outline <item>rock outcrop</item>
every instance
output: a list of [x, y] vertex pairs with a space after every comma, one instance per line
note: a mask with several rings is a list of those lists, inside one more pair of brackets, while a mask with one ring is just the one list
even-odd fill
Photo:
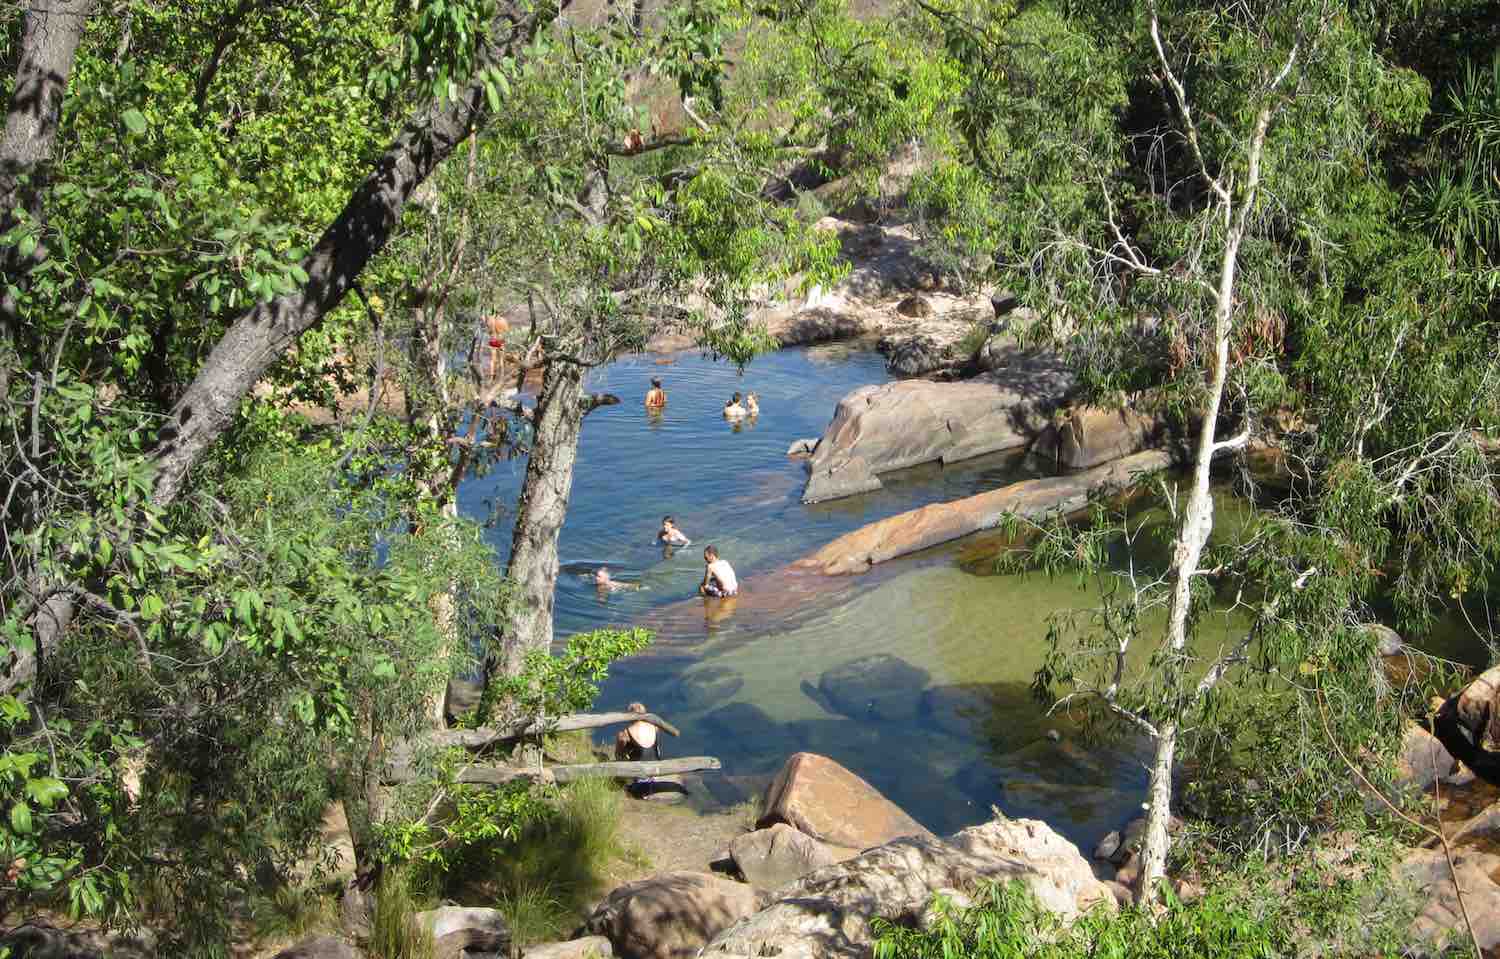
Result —
[[814, 838], [838, 846], [862, 850], [906, 835], [932, 838], [932, 834], [863, 779], [829, 758], [801, 751], [788, 759], [766, 793], [757, 827], [767, 828], [777, 823], [785, 823]]
[[537, 944], [526, 948], [522, 951], [522, 959], [611, 959], [613, 951], [610, 941], [602, 936], [587, 936], [567, 941]]
[[616, 955], [629, 959], [690, 959], [720, 931], [756, 911], [761, 902], [752, 886], [708, 873], [692, 872], [671, 872], [626, 884], [609, 893], [586, 922], [586, 932], [608, 938]]
[[[1480, 949], [1487, 953], [1500, 945], [1500, 886], [1493, 877], [1500, 876], [1500, 855], [1471, 848], [1454, 849], [1452, 872], [1442, 849], [1417, 849], [1396, 866], [1396, 879], [1409, 885], [1424, 903], [1411, 928], [1412, 941], [1426, 944], [1434, 954], [1442, 953], [1448, 946], [1462, 944], [1467, 938], [1463, 911], [1466, 907]], [[1459, 904], [1455, 878], [1463, 890], [1464, 902]]]
[[1077, 380], [1057, 359], [1041, 356], [1030, 363], [954, 383], [913, 380], [857, 388], [839, 402], [832, 420], [808, 462], [810, 474], [802, 499], [809, 504], [880, 489], [879, 474], [934, 461], [949, 463], [1029, 444], [1048, 426], [1052, 411], [1072, 394]]
[[918, 714], [922, 701], [922, 693], [928, 682], [930, 674], [891, 654], [878, 654], [850, 661], [826, 670], [820, 677], [818, 689], [836, 711], [857, 720], [871, 719], [899, 721], [912, 719]]
[[837, 865], [825, 867], [778, 891], [776, 902], [718, 934], [703, 952], [706, 957], [726, 955], [814, 959], [869, 956], [873, 943], [872, 920], [878, 917], [901, 924], [919, 924], [936, 891], [965, 891], [984, 881], [1021, 880], [1045, 907], [1070, 920], [1089, 908], [1115, 909], [1113, 892], [1097, 879], [1078, 849], [1037, 820], [1003, 820], [965, 829], [946, 842], [932, 837], [909, 837], [890, 842]]
[[952, 502], [933, 504], [867, 525], [835, 540], [793, 565], [831, 575], [865, 572], [870, 566], [998, 525], [1009, 514], [1033, 519], [1070, 514], [1086, 507], [1091, 495], [1111, 491], [1124, 491], [1148, 475], [1170, 466], [1173, 457], [1167, 451], [1149, 450], [1076, 474], [1025, 481]]
[[1475, 678], [1458, 693], [1446, 700], [1435, 716], [1435, 733], [1449, 753], [1491, 784], [1500, 785], [1500, 749], [1494, 748], [1494, 744], [1500, 744], [1500, 666], [1494, 666]]
[[332, 935], [321, 935], [306, 939], [276, 954], [273, 959], [362, 959], [363, 954], [344, 940]]
[[511, 934], [503, 914], [496, 909], [473, 907], [445, 906], [415, 914], [414, 919], [419, 926], [428, 930], [433, 938], [435, 959], [462, 959], [467, 954], [478, 953], [508, 955], [511, 943]]
[[774, 890], [786, 885], [817, 869], [833, 864], [841, 858], [833, 848], [784, 823], [776, 823], [769, 827], [740, 835], [730, 842], [729, 853], [736, 867], [747, 882], [759, 889]]
[[1081, 406], [1064, 411], [1041, 434], [1031, 446], [1032, 453], [1057, 469], [1075, 471], [1089, 469], [1161, 445], [1168, 437], [1165, 424], [1157, 418], [1133, 409], [1112, 410], [1093, 406]]

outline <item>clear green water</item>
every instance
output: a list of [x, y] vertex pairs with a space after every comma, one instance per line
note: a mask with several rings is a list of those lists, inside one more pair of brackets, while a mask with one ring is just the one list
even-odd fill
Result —
[[[831, 756], [861, 775], [935, 832], [944, 833], [987, 819], [992, 803], [1009, 815], [1041, 818], [1086, 848], [1137, 813], [1145, 790], [1145, 756], [1133, 743], [1087, 748], [1063, 721], [1045, 716], [1030, 697], [1030, 683], [1043, 658], [1048, 619], [1055, 611], [1093, 606], [1098, 596], [1071, 579], [998, 575], [957, 544], [884, 565], [863, 577], [833, 578], [787, 570], [787, 564], [853, 528], [897, 512], [993, 488], [1035, 475], [1021, 456], [997, 455], [946, 468], [928, 465], [890, 476], [883, 491], [826, 504], [802, 505], [805, 465], [784, 455], [792, 440], [820, 435], [840, 398], [856, 386], [889, 380], [880, 357], [855, 347], [789, 349], [758, 359], [741, 377], [732, 367], [684, 353], [669, 365], [633, 357], [592, 373], [587, 388], [618, 393], [623, 404], [595, 411], [585, 423], [570, 509], [561, 539], [562, 570], [555, 603], [558, 637], [605, 625], [645, 624], [657, 631], [658, 639], [648, 654], [618, 664], [599, 702], [605, 709], [640, 700], [683, 728], [684, 736], [664, 742], [667, 755], [711, 754], [723, 759], [723, 776], [706, 776], [721, 801], [757, 794], [789, 753], [804, 749]], [[824, 670], [879, 653], [895, 656], [928, 674], [910, 689], [911, 715], [895, 721], [840, 714], [817, 690]], [[515, 504], [525, 466], [519, 459], [463, 486], [460, 505], [472, 516]], [[714, 543], [740, 574], [741, 596], [729, 605], [696, 597], [706, 543]], [[719, 415], [723, 403], [734, 390], [760, 393], [759, 419], [734, 428]], [[668, 556], [653, 542], [659, 519], [671, 512], [695, 544]], [[600, 563], [645, 590], [599, 594], [589, 576]], [[664, 379], [670, 403], [658, 417], [640, 405], [652, 375]], [[1221, 531], [1229, 532], [1246, 507], [1223, 496], [1216, 514]], [[498, 549], [508, 553], [511, 516], [501, 512], [491, 532]], [[1204, 630], [1204, 643], [1215, 643], [1244, 624], [1221, 619]], [[717, 687], [692, 684], [707, 674], [718, 678]]]

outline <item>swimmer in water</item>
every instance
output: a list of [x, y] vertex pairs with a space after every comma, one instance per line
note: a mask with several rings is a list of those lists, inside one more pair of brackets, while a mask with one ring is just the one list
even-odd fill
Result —
[[748, 416], [753, 417], [758, 416], [759, 411], [758, 398], [757, 394], [753, 392], [748, 392], [745, 397], [745, 409]]
[[741, 394], [737, 391], [728, 403], [726, 403], [723, 410], [723, 414], [725, 418], [733, 420], [742, 418], [746, 416], [746, 409], [741, 404]]
[[596, 587], [602, 591], [612, 591], [624, 589], [641, 589], [640, 585], [624, 582], [611, 578], [608, 567], [601, 567], [595, 572], [593, 580]]
[[678, 529], [672, 516], [668, 515], [663, 518], [661, 526], [656, 539], [665, 546], [686, 546], [691, 545], [691, 540]]
[[651, 383], [651, 388], [645, 396], [645, 407], [649, 410], [660, 410], [667, 404], [667, 396], [662, 386], [662, 381], [658, 378], [652, 378]]

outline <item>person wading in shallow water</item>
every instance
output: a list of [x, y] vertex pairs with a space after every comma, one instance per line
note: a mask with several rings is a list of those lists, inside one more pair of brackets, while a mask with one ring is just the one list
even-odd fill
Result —
[[[657, 727], [646, 721], [636, 721], [617, 734], [615, 745], [615, 761], [638, 761], [643, 759], [647, 750], [652, 750], [655, 760], [662, 761]], [[639, 714], [647, 713], [647, 709], [643, 703], [635, 702], [627, 706], [627, 711]]]
[[715, 547], [710, 545], [705, 548], [704, 555], [706, 566], [705, 574], [699, 590], [700, 594], [709, 597], [731, 597], [737, 595], [737, 580], [734, 570], [726, 560], [721, 559]]
[[737, 391], [728, 403], [724, 404], [723, 415], [726, 419], [737, 420], [743, 418], [747, 415], [747, 411], [741, 404], [741, 394]]
[[652, 378], [651, 383], [651, 388], [645, 396], [645, 407], [649, 410], [660, 410], [667, 404], [667, 396], [662, 386], [662, 381], [658, 378]]
[[669, 515], [663, 518], [657, 537], [658, 542], [669, 547], [678, 547], [691, 545], [691, 541], [675, 524], [674, 518]]

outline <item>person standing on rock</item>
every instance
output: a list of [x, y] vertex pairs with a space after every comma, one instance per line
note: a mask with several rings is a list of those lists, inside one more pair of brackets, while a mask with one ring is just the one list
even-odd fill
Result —
[[667, 404], [667, 396], [662, 386], [662, 381], [658, 378], [652, 378], [651, 383], [651, 388], [645, 396], [645, 407], [649, 410], [660, 410]]
[[486, 322], [489, 336], [488, 341], [488, 352], [487, 379], [493, 381], [496, 377], [500, 358], [504, 345], [504, 338], [510, 327], [504, 317], [496, 313], [487, 317]]
[[701, 595], [718, 598], [737, 596], [737, 577], [731, 565], [725, 560], [721, 559], [718, 552], [714, 546], [710, 545], [705, 548], [704, 555], [706, 566], [705, 575], [699, 590]]

